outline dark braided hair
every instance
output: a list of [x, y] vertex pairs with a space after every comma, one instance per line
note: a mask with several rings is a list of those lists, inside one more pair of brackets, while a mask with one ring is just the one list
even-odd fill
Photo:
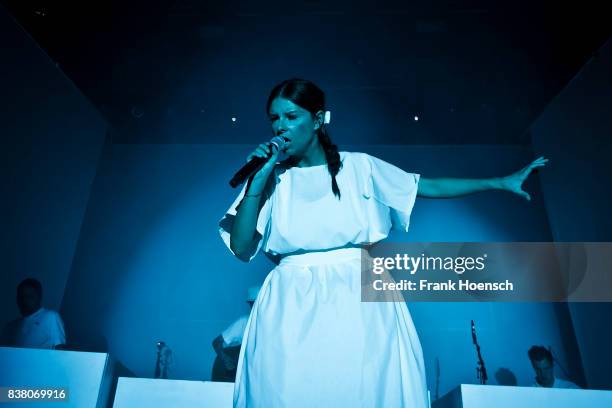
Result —
[[[293, 78], [284, 81], [275, 86], [269, 95], [266, 108], [268, 114], [272, 103], [277, 97], [281, 97], [290, 101], [308, 111], [314, 116], [318, 111], [325, 111], [325, 95], [323, 91], [312, 82], [304, 79]], [[331, 176], [332, 182], [332, 190], [335, 196], [340, 200], [341, 194], [336, 179], [338, 173], [342, 166], [337, 145], [334, 145], [323, 123], [317, 130], [318, 139], [324, 151], [327, 163], [328, 170]], [[294, 165], [297, 164], [294, 157], [294, 161], [289, 163]]]

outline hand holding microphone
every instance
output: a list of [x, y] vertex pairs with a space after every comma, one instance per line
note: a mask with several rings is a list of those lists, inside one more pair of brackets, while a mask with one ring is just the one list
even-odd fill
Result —
[[276, 161], [286, 142], [285, 138], [281, 136], [275, 136], [270, 142], [261, 144], [247, 157], [247, 164], [242, 167], [234, 176], [230, 182], [231, 187], [236, 187], [241, 184], [254, 174], [253, 182], [261, 180], [265, 183], [276, 163]]
[[256, 178], [260, 173], [263, 175], [269, 175], [270, 171], [274, 166], [279, 155], [281, 150], [275, 145], [270, 142], [260, 144], [252, 153], [247, 156], [247, 162], [249, 162], [255, 158], [264, 159], [263, 165], [259, 170], [254, 173]]

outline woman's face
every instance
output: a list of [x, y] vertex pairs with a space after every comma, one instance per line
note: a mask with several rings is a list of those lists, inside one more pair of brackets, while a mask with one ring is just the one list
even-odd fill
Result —
[[316, 130], [320, 127], [322, 122], [323, 112], [321, 111], [314, 116], [308, 111], [295, 104], [289, 100], [278, 96], [271, 104], [269, 112], [269, 118], [271, 122], [273, 132], [275, 136], [280, 135], [289, 139], [285, 146], [285, 153], [289, 155], [301, 157], [310, 149], [314, 146], [319, 143], [316, 134]]

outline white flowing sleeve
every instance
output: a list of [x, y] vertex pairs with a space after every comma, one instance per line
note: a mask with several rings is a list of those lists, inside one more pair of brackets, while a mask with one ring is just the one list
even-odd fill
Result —
[[[268, 234], [268, 226], [271, 214], [271, 195], [270, 190], [267, 186], [261, 199], [264, 203], [261, 203], [256, 226], [256, 237], [258, 240], [256, 248], [250, 256], [249, 261], [252, 260], [266, 242]], [[247, 183], [245, 183], [240, 193], [233, 203], [219, 222], [219, 232], [223, 241], [227, 247], [234, 254], [230, 247], [230, 240], [233, 223], [238, 208], [245, 194], [247, 186]]]
[[389, 208], [393, 228], [408, 231], [410, 216], [416, 199], [420, 175], [415, 173], [409, 173], [391, 164], [370, 155], [366, 155], [370, 166], [369, 194], [378, 202]]

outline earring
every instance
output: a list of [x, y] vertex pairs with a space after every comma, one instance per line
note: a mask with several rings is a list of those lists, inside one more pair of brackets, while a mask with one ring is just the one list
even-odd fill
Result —
[[331, 117], [331, 112], [329, 111], [325, 111], [324, 123], [326, 124], [330, 123]]

